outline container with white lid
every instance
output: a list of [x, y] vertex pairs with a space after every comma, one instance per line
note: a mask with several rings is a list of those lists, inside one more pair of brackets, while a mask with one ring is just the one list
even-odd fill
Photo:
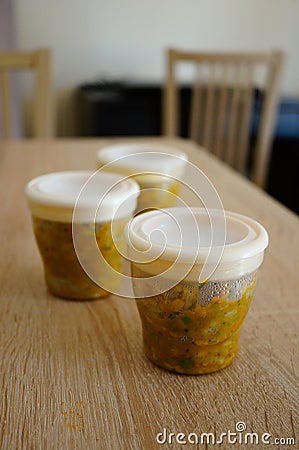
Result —
[[[119, 250], [124, 248], [123, 229], [136, 208], [139, 189], [137, 183], [130, 179], [125, 180], [119, 175], [100, 171], [96, 172], [86, 171], [66, 171], [42, 175], [30, 181], [25, 188], [28, 205], [32, 215], [33, 226], [36, 239], [44, 265], [46, 284], [52, 293], [63, 298], [78, 299], [88, 299], [109, 295], [107, 291], [101, 287], [101, 280], [112, 276], [111, 284], [117, 283], [122, 269], [122, 257]], [[74, 239], [80, 240], [82, 236], [87, 244], [81, 252], [80, 261], [84, 261], [87, 266], [96, 265], [97, 279], [92, 281], [78, 260], [77, 250], [74, 246]], [[91, 260], [93, 253], [88, 242], [95, 243], [107, 264], [102, 265], [95, 261]], [[113, 271], [109, 270], [112, 266]]]
[[261, 224], [250, 218], [236, 213], [200, 208], [169, 208], [159, 211], [151, 211], [136, 217], [128, 223], [125, 235], [131, 264], [134, 290], [142, 323], [145, 353], [156, 364], [170, 370], [182, 373], [197, 374], [211, 372], [224, 368], [231, 363], [237, 353], [241, 326], [253, 297], [257, 271], [262, 263], [265, 250], [268, 244], [268, 234]]
[[174, 146], [151, 143], [124, 143], [112, 145], [104, 147], [97, 152], [97, 159], [98, 165], [108, 171], [116, 172], [133, 178], [140, 186], [141, 190], [138, 202], [138, 212], [154, 208], [163, 208], [173, 206], [176, 204], [180, 186], [188, 158], [185, 152]]

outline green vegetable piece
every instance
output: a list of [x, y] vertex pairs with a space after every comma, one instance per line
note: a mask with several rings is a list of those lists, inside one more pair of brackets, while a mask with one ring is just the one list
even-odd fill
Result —
[[179, 359], [178, 364], [182, 367], [186, 369], [188, 369], [192, 368], [193, 364], [193, 362], [191, 358], [183, 357]]
[[150, 332], [150, 336], [153, 340], [158, 341], [159, 338], [157, 334], [152, 331]]
[[181, 318], [182, 321], [186, 324], [190, 324], [192, 321], [193, 320], [189, 317], [191, 316], [185, 315], [184, 314]]

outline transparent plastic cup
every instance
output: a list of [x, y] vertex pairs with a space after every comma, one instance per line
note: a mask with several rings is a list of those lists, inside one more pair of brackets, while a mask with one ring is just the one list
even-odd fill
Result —
[[[101, 287], [102, 281], [110, 277], [111, 286], [117, 285], [122, 269], [123, 259], [121, 253], [125, 247], [123, 232], [125, 225], [136, 208], [139, 186], [132, 180], [123, 181], [119, 175], [108, 173], [95, 173], [87, 171], [68, 171], [46, 174], [31, 180], [27, 185], [25, 190], [29, 208], [31, 212], [34, 232], [44, 267], [45, 280], [49, 289], [54, 295], [68, 299], [84, 300], [106, 296], [110, 293]], [[106, 263], [100, 264], [87, 244], [83, 250], [84, 254], [80, 256], [87, 267], [96, 266], [96, 280], [91, 279], [86, 273], [78, 259], [74, 244], [73, 235], [74, 229], [81, 240], [87, 239], [92, 242], [90, 237], [94, 236], [95, 242]], [[113, 234], [111, 224], [113, 219]], [[109, 267], [114, 269], [113, 274]]]
[[157, 144], [131, 143], [129, 144], [117, 144], [102, 148], [97, 153], [97, 162], [99, 167], [103, 167], [105, 171], [110, 171], [121, 174], [125, 176], [131, 177], [140, 185], [140, 194], [138, 200], [137, 212], [141, 212], [151, 209], [155, 209], [171, 207], [176, 205], [182, 179], [188, 159], [186, 153], [179, 149], [173, 146]]
[[[163, 211], [152, 211], [135, 217], [127, 226], [126, 237], [136, 300], [142, 324], [145, 355], [157, 365], [169, 370], [186, 374], [201, 374], [213, 372], [224, 368], [230, 364], [237, 355], [241, 328], [254, 294], [258, 269], [262, 263], [265, 249], [268, 244], [268, 235], [264, 228], [256, 221], [236, 213], [214, 210], [208, 211], [202, 208], [170, 208]], [[223, 213], [225, 220], [225, 234], [223, 228]], [[203, 272], [210, 275], [203, 279]], [[213, 230], [209, 225], [212, 217]]]

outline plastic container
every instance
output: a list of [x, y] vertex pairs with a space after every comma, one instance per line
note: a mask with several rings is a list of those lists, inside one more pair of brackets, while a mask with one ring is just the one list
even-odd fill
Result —
[[[202, 374], [216, 371], [225, 367], [231, 363], [237, 354], [241, 327], [253, 297], [256, 281], [257, 271], [263, 261], [264, 251], [268, 244], [268, 235], [264, 228], [254, 220], [236, 213], [215, 210], [207, 211], [202, 208], [170, 208], [163, 211], [152, 211], [135, 217], [127, 226], [126, 237], [136, 300], [142, 324], [145, 353], [150, 360], [159, 366], [172, 371], [188, 374]], [[210, 275], [204, 280], [201, 276], [203, 272]]]
[[[137, 184], [132, 180], [123, 181], [119, 175], [108, 173], [95, 173], [88, 171], [70, 171], [46, 174], [34, 179], [28, 183], [25, 190], [30, 211], [31, 210], [34, 233], [43, 262], [46, 283], [50, 291], [57, 296], [70, 299], [90, 299], [105, 296], [110, 293], [101, 287], [101, 280], [111, 276], [111, 284], [118, 283], [118, 273], [121, 273], [123, 260], [119, 250], [125, 247], [123, 236], [124, 227], [136, 207], [139, 188]], [[91, 250], [91, 245], [85, 245], [83, 259], [86, 266], [96, 265], [97, 278], [96, 282], [89, 277], [83, 268], [78, 259], [73, 240], [74, 226], [76, 234], [80, 237], [87, 238], [91, 243], [93, 238], [96, 246], [108, 264], [100, 264], [94, 260], [94, 254]], [[114, 269], [113, 273], [109, 272], [109, 266]], [[111, 224], [113, 219], [113, 235]]]
[[177, 201], [177, 196], [179, 193], [180, 185], [187, 161], [187, 157], [186, 153], [179, 149], [171, 146], [158, 144], [128, 143], [130, 144], [118, 144], [102, 148], [97, 153], [97, 160], [99, 167], [104, 167], [104, 170], [115, 172], [127, 176], [131, 177], [139, 184], [141, 192], [138, 201], [137, 213], [150, 209], [156, 208], [156, 209], [175, 206]]

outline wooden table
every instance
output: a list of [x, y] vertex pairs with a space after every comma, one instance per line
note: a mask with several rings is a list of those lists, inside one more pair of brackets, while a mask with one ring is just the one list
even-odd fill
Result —
[[[219, 192], [225, 208], [247, 214], [264, 224], [270, 234], [270, 244], [261, 270], [255, 298], [243, 327], [239, 355], [232, 365], [220, 372], [204, 376], [184, 376], [167, 372], [151, 364], [143, 354], [140, 322], [134, 301], [113, 297], [90, 302], [72, 302], [53, 297], [45, 288], [41, 262], [34, 239], [24, 194], [24, 183], [39, 174], [59, 170], [95, 168], [95, 151], [108, 140], [56, 140], [47, 142], [27, 141], [0, 144], [1, 216], [1, 269], [0, 273], [1, 357], [0, 380], [1, 384], [0, 447], [5, 450], [50, 449], [107, 449], [220, 448], [220, 444], [207, 445], [207, 435], [202, 445], [176, 443], [187, 439], [193, 441], [203, 433], [214, 433], [217, 440], [222, 432], [235, 431], [236, 422], [244, 422], [249, 433], [258, 433], [260, 445], [229, 444], [224, 436], [221, 448], [270, 448], [261, 442], [263, 432], [271, 434], [270, 443], [276, 438], [296, 438], [295, 445], [273, 445], [272, 448], [299, 448], [297, 408], [298, 410], [299, 236], [299, 218], [204, 151], [185, 141], [171, 141], [187, 151], [191, 161], [198, 165], [212, 181]], [[165, 429], [168, 443], [158, 444], [156, 437], [163, 443]]]

